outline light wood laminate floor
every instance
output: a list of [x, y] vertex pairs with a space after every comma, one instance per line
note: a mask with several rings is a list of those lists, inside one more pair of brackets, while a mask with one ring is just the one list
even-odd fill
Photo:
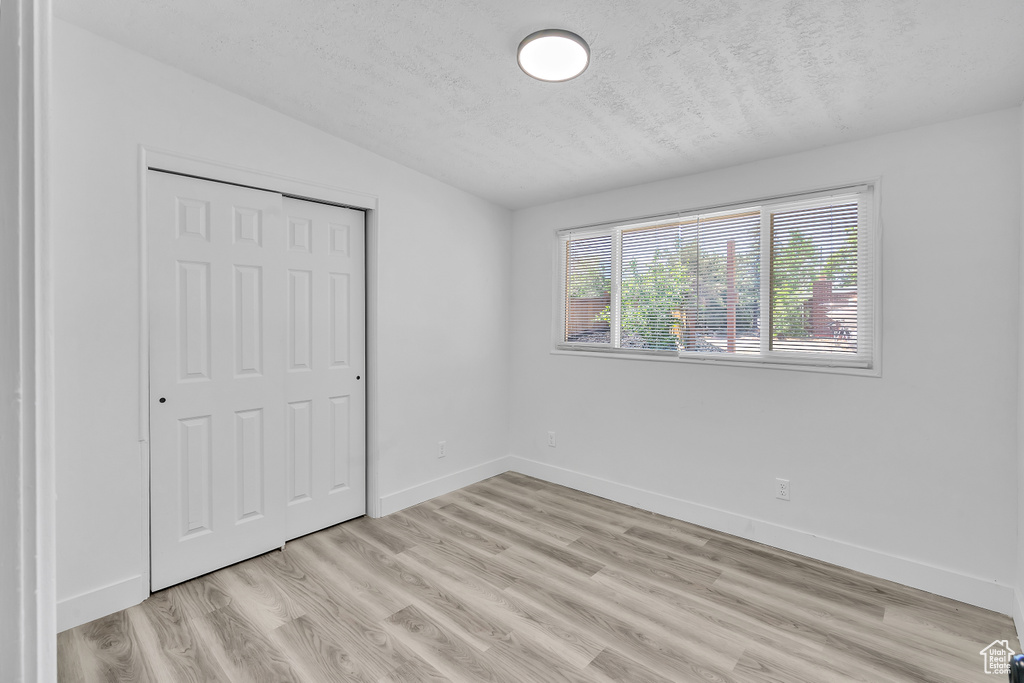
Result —
[[370, 681], [386, 683], [479, 682], [741, 682], [916, 681], [931, 683], [1006, 680], [984, 673], [980, 650], [994, 640], [1008, 639], [1016, 652], [1021, 651], [1009, 617], [510, 472], [381, 519], [361, 518], [288, 543], [284, 548], [157, 593], [140, 605], [58, 635], [60, 681], [212, 681], [223, 682]]

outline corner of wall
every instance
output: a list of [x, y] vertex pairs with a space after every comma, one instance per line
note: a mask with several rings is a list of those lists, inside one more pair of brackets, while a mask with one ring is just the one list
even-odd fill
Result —
[[511, 459], [508, 455], [413, 486], [394, 493], [381, 496], [379, 508], [382, 517], [404, 509], [511, 470]]
[[1022, 642], [1022, 635], [1024, 635], [1024, 592], [1019, 587], [1014, 589], [1013, 603], [1011, 609], [1011, 613], [1019, 643]]

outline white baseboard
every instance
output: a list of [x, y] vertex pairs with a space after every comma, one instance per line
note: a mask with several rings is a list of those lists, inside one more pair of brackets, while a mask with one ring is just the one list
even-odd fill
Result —
[[469, 468], [390, 494], [380, 497], [380, 515], [387, 515], [494, 476], [510, 470], [511, 458], [506, 456]]
[[57, 601], [57, 627], [58, 633], [138, 604], [148, 592], [143, 575], [137, 575], [100, 588]]
[[516, 456], [509, 456], [509, 469], [524, 474], [650, 511], [875, 576], [1004, 614], [1013, 613], [1019, 632], [1024, 624], [1021, 599], [1021, 593], [1009, 585], [957, 572], [768, 522], [754, 519], [726, 511], [618, 483]]
[[1013, 602], [1011, 615], [1013, 619], [1019, 642], [1024, 643], [1024, 592], [1018, 588], [1014, 590]]

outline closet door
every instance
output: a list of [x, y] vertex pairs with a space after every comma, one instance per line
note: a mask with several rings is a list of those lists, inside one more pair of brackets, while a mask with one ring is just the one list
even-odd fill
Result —
[[281, 195], [153, 171], [148, 174], [147, 221], [150, 332], [151, 516], [152, 588], [157, 590], [281, 546], [286, 538], [286, 387], [284, 323], [287, 309], [286, 245]]
[[294, 538], [365, 513], [365, 337], [364, 212], [285, 197], [284, 206], [287, 247], [287, 325], [286, 390], [287, 536]]

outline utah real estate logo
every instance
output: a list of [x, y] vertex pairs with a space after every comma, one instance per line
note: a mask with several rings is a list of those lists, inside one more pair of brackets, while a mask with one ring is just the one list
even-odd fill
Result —
[[1000, 674], [1007, 675], [1010, 671], [1010, 663], [1011, 659], [1015, 653], [1010, 648], [1007, 640], [997, 640], [992, 643], [979, 652], [984, 658], [985, 674]]

